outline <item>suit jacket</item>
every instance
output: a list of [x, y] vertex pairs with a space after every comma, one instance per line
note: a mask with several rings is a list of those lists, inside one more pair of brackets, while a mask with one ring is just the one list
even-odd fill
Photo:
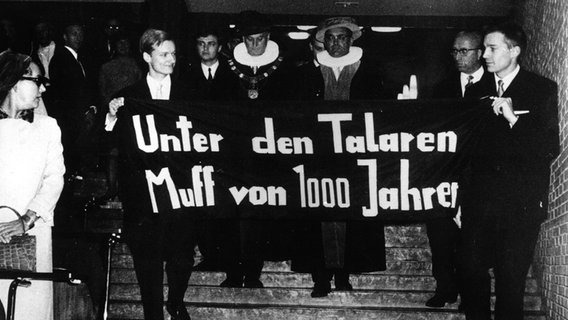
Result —
[[[146, 75], [144, 75], [142, 79], [118, 92], [115, 96], [116, 97], [134, 98], [151, 100], [152, 98], [151, 92], [146, 80]], [[191, 97], [189, 88], [187, 83], [183, 81], [172, 78], [170, 93], [170, 101], [175, 100], [189, 100]]]
[[[521, 69], [502, 96], [512, 98], [514, 109], [529, 112], [520, 116], [512, 129], [503, 116], [489, 115], [487, 123], [482, 130], [478, 146], [472, 161], [471, 191], [466, 194], [466, 202], [470, 205], [474, 206], [481, 201], [488, 201], [498, 207], [503, 213], [540, 222], [546, 218], [550, 168], [550, 163], [559, 153], [557, 97], [557, 84], [553, 81]], [[479, 82], [468, 89], [468, 96], [497, 96], [496, 86], [491, 73], [491, 82]], [[488, 113], [492, 113], [491, 100], [487, 99], [482, 104], [486, 107]]]
[[[435, 86], [434, 91], [433, 98], [462, 98], [460, 72], [453, 72], [445, 79]], [[485, 70], [481, 79], [477, 83], [481, 82], [484, 86], [493, 81], [493, 74], [488, 72]], [[472, 97], [467, 93], [467, 89], [465, 95], [466, 96]]]
[[214, 78], [210, 81], [206, 78], [202, 70], [200, 63], [192, 64], [186, 74], [185, 77], [190, 88], [192, 98], [198, 100], [226, 101], [238, 99], [239, 81], [235, 73], [230, 70], [227, 62], [223, 60], [219, 60], [219, 65]]
[[50, 78], [51, 86], [47, 92], [46, 105], [49, 114], [61, 122], [63, 120], [63, 127], [70, 122], [74, 125], [80, 125], [85, 111], [87, 111], [89, 106], [94, 104], [94, 92], [87, 78], [89, 74], [84, 74], [80, 64], [71, 53], [71, 52], [62, 45], [57, 45], [52, 59], [49, 66]]
[[[361, 60], [361, 63], [351, 82], [350, 93], [350, 100], [361, 100], [384, 99], [394, 98], [384, 90], [383, 81], [381, 76], [379, 70], [365, 60]], [[291, 92], [290, 96], [300, 100], [323, 100], [325, 84], [320, 68], [311, 61], [297, 68], [294, 74], [290, 79], [293, 83], [289, 86], [294, 88]]]
[[[127, 186], [143, 184], [146, 184], [143, 173], [136, 176], [143, 179], [137, 182], [134, 174], [138, 168], [143, 168], [142, 164], [138, 164], [138, 158], [127, 153], [126, 149], [121, 146], [121, 150], [119, 154], [119, 193], [123, 202], [124, 210], [124, 223], [126, 229], [141, 225], [144, 221], [151, 221], [158, 216], [147, 210], [150, 204], [139, 200], [141, 198], [135, 192], [134, 188], [130, 188]], [[116, 97], [134, 98], [151, 100], [152, 98], [150, 89], [144, 76], [141, 80], [119, 92]], [[188, 100], [190, 93], [187, 84], [172, 77], [170, 96], [170, 101], [179, 100]], [[121, 124], [120, 113], [114, 131], [118, 134], [123, 130], [130, 130], [125, 126]]]

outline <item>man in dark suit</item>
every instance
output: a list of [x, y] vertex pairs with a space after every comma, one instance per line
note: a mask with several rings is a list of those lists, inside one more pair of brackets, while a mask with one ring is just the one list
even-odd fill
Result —
[[[447, 217], [436, 218], [426, 222], [427, 231], [432, 257], [432, 273], [436, 281], [436, 293], [425, 304], [429, 307], [442, 308], [447, 303], [453, 303], [457, 301], [458, 289], [458, 278], [456, 272], [456, 256], [459, 237], [459, 229], [453, 218], [455, 211], [449, 211]], [[483, 36], [477, 31], [462, 31], [456, 34], [453, 45], [450, 51], [457, 70], [452, 73], [435, 87], [434, 98], [460, 99], [464, 97], [468, 88], [480, 81], [486, 83], [492, 80], [493, 75], [485, 71], [482, 65], [482, 57], [483, 51], [482, 46]]]
[[[186, 320], [190, 319], [183, 301], [193, 266], [193, 251], [196, 241], [195, 223], [190, 219], [188, 212], [173, 211], [156, 214], [141, 205], [136, 191], [128, 186], [141, 182], [132, 181], [131, 171], [138, 169], [121, 149], [119, 168], [119, 193], [124, 209], [124, 224], [126, 241], [131, 251], [141, 294], [144, 311], [144, 319], [149, 320], [163, 320], [163, 264], [165, 260], [168, 283], [168, 298], [166, 309], [174, 320]], [[166, 32], [148, 28], [139, 41], [144, 61], [148, 64], [149, 72], [144, 79], [123, 90], [110, 102], [106, 122], [106, 131], [112, 130], [115, 124], [121, 126], [116, 116], [117, 111], [124, 103], [124, 97], [160, 100], [189, 100], [189, 90], [184, 83], [171, 78], [176, 61], [174, 42]]]
[[452, 48], [450, 52], [455, 64], [456, 70], [450, 74], [435, 87], [433, 98], [461, 98], [465, 96], [465, 92], [468, 87], [479, 81], [484, 77], [488, 77], [489, 73], [485, 72], [482, 61], [483, 47], [483, 37], [478, 31], [462, 31], [456, 34]]
[[[233, 101], [238, 99], [239, 81], [235, 74], [230, 70], [228, 64], [219, 54], [222, 49], [220, 33], [216, 27], [207, 23], [199, 29], [194, 38], [196, 51], [201, 63], [190, 64], [186, 71], [181, 71], [181, 77], [186, 80], [191, 91], [191, 96], [193, 100], [216, 101]], [[205, 219], [198, 222], [198, 246], [203, 259], [195, 268], [195, 270], [206, 271], [215, 271], [220, 270], [222, 265], [221, 240], [233, 226], [234, 222], [223, 219]]]
[[211, 27], [203, 27], [199, 31], [195, 38], [195, 45], [197, 53], [200, 59], [200, 63], [191, 65], [186, 73], [188, 83], [192, 91], [192, 95], [194, 99], [220, 101], [218, 100], [232, 101], [237, 99], [238, 83], [238, 79], [235, 74], [231, 71], [226, 61], [219, 56], [222, 49], [220, 33], [215, 29]]
[[[385, 270], [384, 225], [375, 221], [325, 221], [327, 222], [303, 223], [297, 227], [299, 243], [293, 264], [293, 270], [300, 272], [311, 272], [314, 286], [311, 296], [315, 298], [327, 296], [331, 290], [331, 281], [334, 277], [335, 291], [349, 291], [354, 290], [348, 279], [351, 272], [363, 272]], [[299, 85], [294, 91], [299, 100], [354, 100], [387, 98], [383, 91], [380, 74], [362, 59], [363, 52], [361, 48], [352, 46], [353, 42], [361, 36], [361, 32], [355, 20], [349, 17], [335, 17], [324, 20], [319, 26], [311, 45], [312, 51], [322, 47], [326, 50], [319, 50], [314, 61], [300, 67], [294, 80]]]
[[79, 53], [84, 41], [84, 35], [83, 26], [76, 24], [71, 24], [65, 28], [63, 36], [64, 44], [56, 46], [54, 54], [49, 64], [49, 72], [51, 86], [50, 92], [45, 98], [48, 113], [57, 120], [62, 132], [62, 140], [66, 165], [68, 173], [72, 174], [79, 169], [81, 155], [85, 150], [79, 141], [79, 137], [86, 135], [86, 123], [93, 121], [92, 117], [96, 111], [94, 104], [94, 91], [89, 78], [88, 70], [86, 70]]
[[488, 270], [493, 267], [495, 279], [495, 320], [523, 320], [523, 302], [526, 276], [530, 266], [541, 223], [546, 219], [550, 168], [550, 164], [559, 152], [557, 101], [557, 85], [552, 81], [520, 68], [519, 58], [525, 47], [526, 38], [521, 26], [507, 23], [489, 29], [484, 39], [484, 57], [488, 71], [493, 73], [493, 86], [489, 90], [480, 85], [473, 85], [467, 92], [473, 96], [492, 96], [485, 100], [488, 110], [493, 113], [481, 131], [480, 139], [472, 160], [471, 175], [462, 203], [462, 217], [463, 259], [460, 273], [463, 277], [464, 285], [462, 296], [464, 311], [468, 320], [491, 319], [490, 302], [491, 285]]

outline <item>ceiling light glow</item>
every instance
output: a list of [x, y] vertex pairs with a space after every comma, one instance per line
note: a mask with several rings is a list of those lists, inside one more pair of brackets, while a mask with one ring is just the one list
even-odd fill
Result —
[[386, 27], [382, 26], [384, 27], [371, 27], [371, 30], [375, 32], [399, 32], [403, 29], [400, 27]]

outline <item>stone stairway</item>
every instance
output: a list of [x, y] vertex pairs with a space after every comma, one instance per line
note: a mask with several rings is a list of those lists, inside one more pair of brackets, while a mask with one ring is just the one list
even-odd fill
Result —
[[[310, 298], [312, 283], [310, 274], [291, 273], [289, 262], [265, 262], [261, 279], [266, 288], [261, 289], [233, 288], [221, 288], [217, 285], [224, 279], [224, 274], [219, 272], [193, 272], [185, 299], [188, 310], [193, 320], [236, 319], [312, 320], [329, 319], [337, 320], [364, 319], [374, 320], [403, 319], [464, 319], [463, 315], [457, 312], [457, 303], [438, 309], [425, 308], [424, 303], [433, 293], [436, 284], [431, 276], [431, 259], [424, 226], [420, 225], [409, 225], [405, 226], [388, 226], [385, 230], [387, 250], [387, 270], [383, 272], [369, 273], [351, 276], [351, 282], [354, 288], [353, 292], [333, 292], [326, 298]], [[136, 281], [131, 258], [126, 245], [118, 245], [113, 253], [110, 294], [109, 320], [143, 319], [139, 290]], [[542, 303], [537, 290], [536, 280], [529, 276], [525, 298], [526, 319], [535, 320], [545, 320]], [[118, 209], [109, 209], [117, 213]], [[164, 286], [164, 295], [168, 287]]]

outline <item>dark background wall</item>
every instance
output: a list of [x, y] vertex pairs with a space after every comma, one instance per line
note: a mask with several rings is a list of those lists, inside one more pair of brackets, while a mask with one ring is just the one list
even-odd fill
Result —
[[[0, 3], [0, 18], [9, 18], [15, 22], [18, 33], [17, 50], [28, 53], [34, 24], [42, 18], [56, 24], [59, 35], [64, 25], [70, 22], [80, 22], [86, 26], [86, 52], [90, 42], [99, 37], [105, 20], [110, 17], [119, 17], [136, 37], [149, 26], [165, 29], [176, 35], [179, 56], [192, 60], [196, 58], [191, 40], [192, 30], [207, 20], [223, 21], [223, 26], [228, 28], [229, 24], [235, 23], [236, 14], [242, 10], [255, 9], [268, 15], [275, 27], [272, 36], [280, 45], [284, 54], [289, 60], [297, 62], [309, 59], [307, 40], [292, 40], [286, 35], [290, 31], [297, 31], [296, 25], [314, 25], [330, 15], [350, 15], [356, 17], [360, 25], [365, 26], [364, 35], [354, 44], [364, 48], [366, 57], [371, 58], [383, 66], [385, 82], [397, 90], [406, 82], [411, 74], [417, 74], [419, 82], [420, 96], [429, 97], [433, 86], [452, 68], [448, 51], [455, 31], [462, 29], [477, 29], [505, 18], [512, 13], [511, 1], [478, 0], [472, 1], [444, 0], [411, 0], [361, 1], [345, 8], [327, 0], [309, 1], [255, 1], [185, 0], [109, 1], [9, 1]], [[370, 30], [370, 26], [401, 26], [403, 31], [396, 33], [375, 33]]]
[[519, 2], [519, 20], [523, 25], [528, 37], [528, 45], [524, 63], [525, 67], [537, 73], [552, 79], [558, 83], [559, 91], [559, 109], [561, 153], [557, 159], [552, 164], [549, 218], [543, 223], [535, 256], [533, 267], [538, 276], [547, 311], [548, 319], [555, 320], [566, 319], [568, 315], [568, 178], [568, 128], [567, 124], [568, 118], [568, 2], [564, 1], [544, 0], [525, 0]]

